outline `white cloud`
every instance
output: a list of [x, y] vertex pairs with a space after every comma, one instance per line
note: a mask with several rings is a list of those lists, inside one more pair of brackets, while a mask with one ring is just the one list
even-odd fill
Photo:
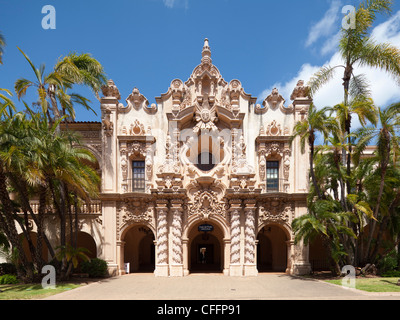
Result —
[[314, 24], [311, 28], [307, 39], [305, 44], [307, 48], [316, 42], [323, 37], [328, 37], [336, 30], [339, 25], [338, 20], [340, 11], [341, 2], [338, 0], [332, 0], [330, 7], [321, 20]]
[[[398, 83], [389, 75], [384, 71], [367, 67], [361, 67], [355, 66], [355, 74], [365, 74], [370, 83], [370, 87], [374, 101], [379, 106], [384, 107], [391, 103], [400, 101], [400, 88]], [[315, 105], [319, 108], [327, 106], [332, 106], [343, 101], [344, 92], [343, 94], [342, 78], [344, 69], [339, 67], [334, 78], [327, 84], [321, 88], [314, 98]], [[272, 87], [265, 89], [259, 96], [261, 102], [271, 93], [272, 89], [276, 87], [286, 100], [286, 106], [292, 102], [289, 99], [292, 92], [295, 87], [298, 80], [303, 80], [307, 83], [314, 73], [319, 70], [322, 66], [314, 66], [308, 63], [304, 63], [301, 67], [296, 76], [284, 83], [275, 83]], [[377, 43], [386, 42], [400, 48], [400, 10], [388, 20], [375, 27], [372, 32], [372, 36]], [[335, 52], [331, 57], [323, 66], [332, 66], [344, 65], [339, 52]]]
[[165, 6], [171, 8], [173, 8], [176, 1], [177, 0], [163, 0]]
[[177, 5], [178, 5], [182, 4], [185, 9], [188, 9], [188, 0], [163, 0], [164, 5], [169, 8], [173, 8]]

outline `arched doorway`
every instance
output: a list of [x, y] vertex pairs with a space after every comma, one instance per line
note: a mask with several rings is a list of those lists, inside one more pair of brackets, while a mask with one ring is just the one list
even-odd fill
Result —
[[85, 232], [84, 232], [79, 231], [77, 235], [77, 248], [81, 247], [85, 248], [89, 251], [85, 253], [89, 258], [94, 259], [92, 258], [97, 258], [97, 250], [96, 243], [95, 241], [91, 235]]
[[124, 263], [129, 263], [129, 273], [142, 272], [154, 272], [155, 268], [155, 247], [154, 242], [155, 238], [153, 233], [151, 229], [146, 226], [142, 225], [137, 225], [130, 228], [125, 234], [123, 240], [125, 242], [124, 249]]
[[193, 273], [222, 273], [224, 268], [224, 256], [223, 233], [219, 226], [212, 222], [200, 222], [193, 226], [189, 234], [189, 243], [188, 266], [190, 272]]
[[287, 242], [288, 238], [284, 230], [280, 226], [271, 224], [263, 227], [260, 231], [257, 238], [258, 243], [257, 248], [257, 268], [259, 272], [284, 272], [287, 270], [288, 262], [288, 255]]

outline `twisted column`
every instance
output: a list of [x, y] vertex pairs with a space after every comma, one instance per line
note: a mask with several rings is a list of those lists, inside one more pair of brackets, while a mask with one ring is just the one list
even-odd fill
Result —
[[172, 256], [172, 260], [174, 264], [182, 264], [183, 262], [182, 229], [182, 209], [178, 208], [173, 208], [172, 233], [173, 238], [172, 239], [172, 250], [173, 254]]
[[233, 264], [240, 264], [240, 216], [241, 206], [240, 202], [236, 202], [231, 204], [231, 242], [230, 263]]
[[168, 262], [168, 238], [167, 215], [167, 210], [165, 209], [159, 209], [157, 213], [158, 214], [157, 221], [157, 256], [157, 263], [160, 264], [167, 264]]
[[255, 220], [256, 210], [256, 201], [252, 200], [246, 200], [245, 203], [245, 245], [244, 252], [245, 250], [244, 257], [244, 276], [256, 276], [258, 272], [256, 265], [256, 227]]
[[245, 214], [245, 264], [255, 264], [255, 246], [256, 238], [255, 217], [255, 213], [256, 209], [255, 207], [255, 203], [246, 203]]
[[156, 253], [156, 267], [155, 276], [168, 276], [168, 224], [167, 219], [168, 209], [167, 207], [168, 201], [159, 201], [156, 208], [157, 214], [157, 230]]

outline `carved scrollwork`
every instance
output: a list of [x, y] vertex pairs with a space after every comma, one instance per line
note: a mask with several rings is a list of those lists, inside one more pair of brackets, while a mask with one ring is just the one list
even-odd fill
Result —
[[152, 224], [154, 215], [153, 208], [148, 206], [150, 205], [145, 201], [125, 201], [118, 204], [117, 209], [118, 233], [119, 235], [123, 228], [127, 225], [134, 223], [141, 223]]
[[274, 199], [271, 201], [267, 202], [260, 206], [259, 217], [259, 224], [262, 224], [266, 222], [291, 223], [294, 216], [294, 204], [290, 202], [287, 202], [281, 199]]
[[194, 203], [188, 205], [188, 212], [189, 216], [196, 215], [196, 214], [201, 216], [201, 218], [205, 220], [210, 218], [213, 215], [218, 215], [225, 216], [225, 204], [219, 201], [217, 192], [213, 191], [206, 191], [200, 190], [194, 194], [193, 199], [194, 197]]

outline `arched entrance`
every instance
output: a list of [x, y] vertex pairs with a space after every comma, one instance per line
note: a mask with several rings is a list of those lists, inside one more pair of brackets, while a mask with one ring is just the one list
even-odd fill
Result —
[[260, 231], [257, 238], [258, 245], [257, 246], [257, 268], [259, 272], [286, 272], [288, 265], [288, 249], [287, 244], [288, 238], [283, 228], [277, 225], [270, 224], [263, 227]]
[[96, 243], [95, 241], [91, 235], [85, 232], [84, 232], [79, 231], [77, 235], [77, 248], [81, 247], [85, 248], [89, 251], [85, 253], [89, 258], [94, 259], [92, 258], [97, 258], [97, 250]]
[[129, 263], [129, 273], [142, 272], [154, 272], [155, 268], [155, 248], [154, 241], [155, 237], [151, 229], [150, 229], [144, 225], [136, 225], [127, 230], [123, 238], [124, 243], [124, 263]]
[[189, 234], [188, 255], [188, 268], [191, 273], [216, 273], [222, 273], [224, 268], [224, 256], [223, 233], [216, 223], [211, 222], [200, 222], [193, 226]]

